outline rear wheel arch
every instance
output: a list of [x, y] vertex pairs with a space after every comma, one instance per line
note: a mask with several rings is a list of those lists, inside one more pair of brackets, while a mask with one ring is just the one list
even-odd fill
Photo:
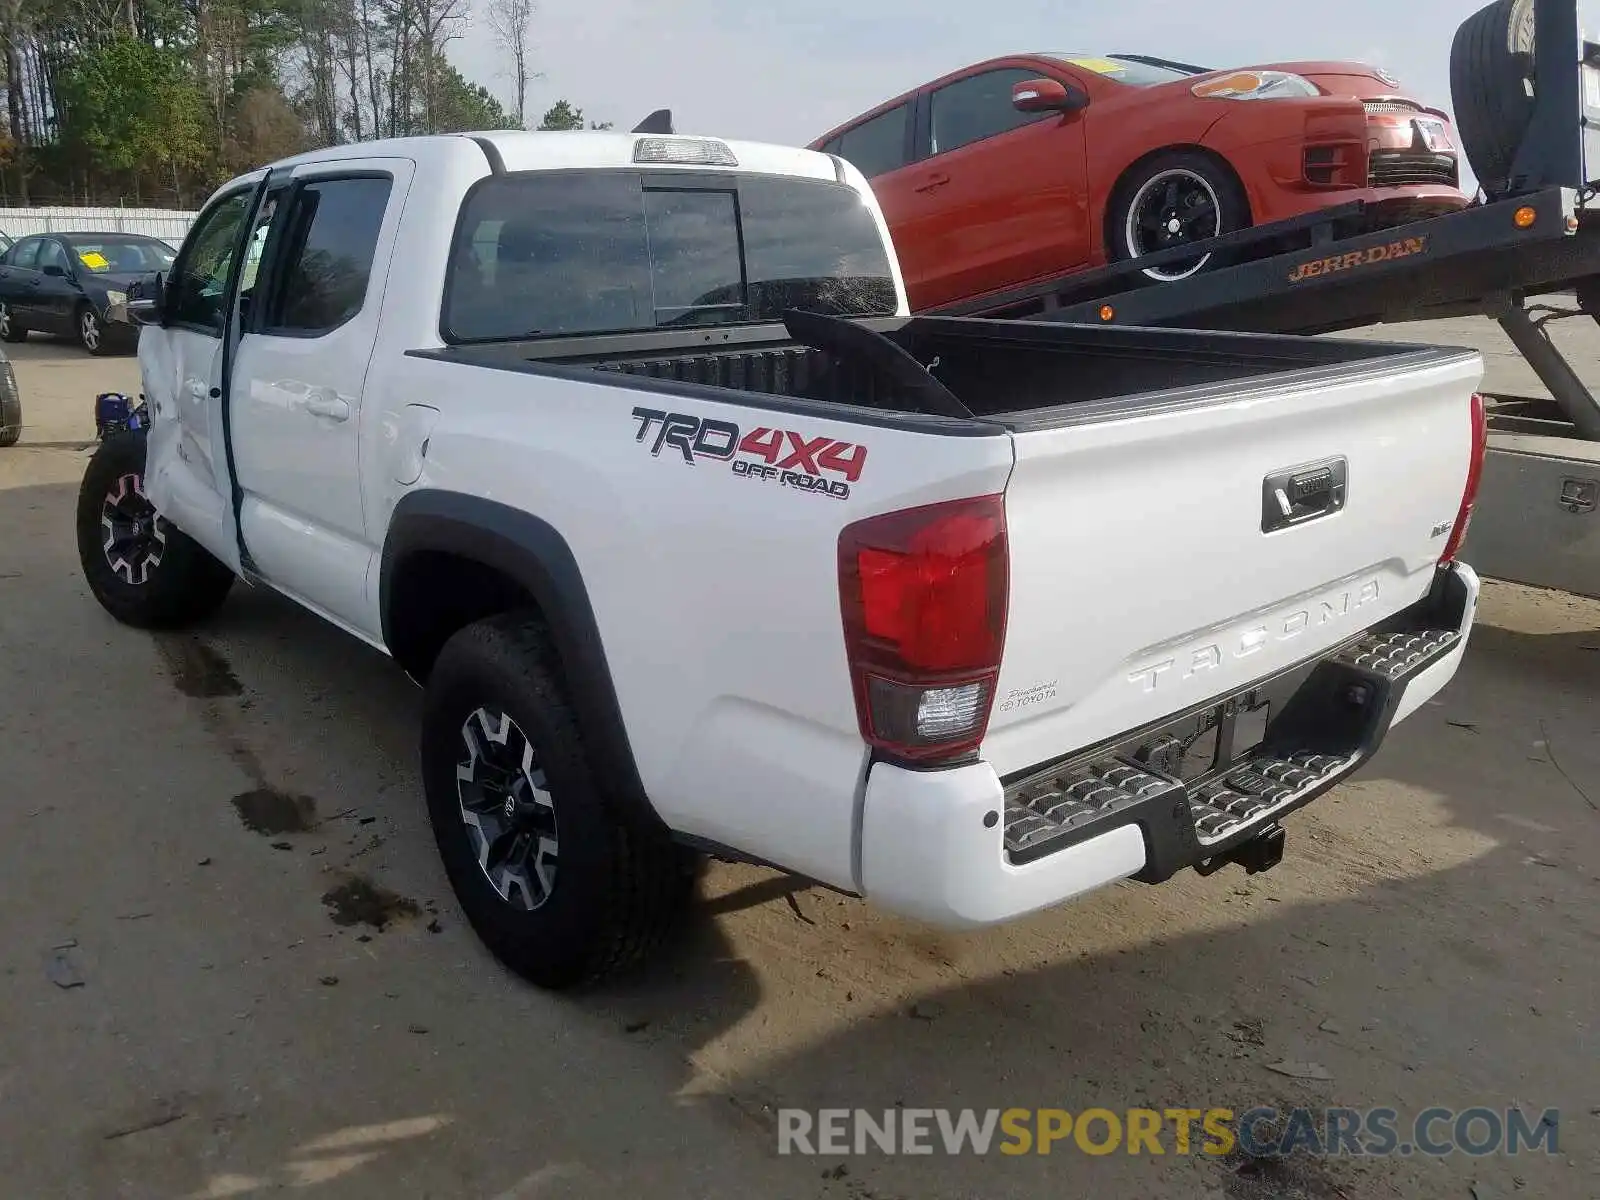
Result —
[[388, 650], [414, 680], [425, 684], [438, 653], [451, 636], [468, 625], [502, 613], [524, 610], [536, 615], [546, 628], [593, 759], [593, 771], [615, 796], [635, 801], [653, 817], [637, 770], [597, 624], [580, 569], [564, 537], [543, 519], [497, 502], [454, 492], [427, 489], [408, 493], [396, 507], [383, 548], [379, 586], [384, 641]]

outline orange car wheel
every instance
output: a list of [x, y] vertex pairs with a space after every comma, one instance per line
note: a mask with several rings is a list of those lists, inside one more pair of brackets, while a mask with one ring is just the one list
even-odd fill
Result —
[[[1114, 260], [1126, 261], [1200, 242], [1250, 225], [1249, 207], [1239, 182], [1228, 167], [1208, 155], [1191, 152], [1162, 153], [1135, 167], [1117, 187], [1109, 214], [1107, 236]], [[1213, 252], [1144, 269], [1140, 275], [1155, 283], [1173, 282], [1223, 264], [1224, 254]]]

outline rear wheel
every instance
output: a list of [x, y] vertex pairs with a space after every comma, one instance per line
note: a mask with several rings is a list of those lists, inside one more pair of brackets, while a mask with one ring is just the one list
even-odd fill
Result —
[[1458, 29], [1452, 47], [1450, 63], [1451, 90], [1458, 133], [1465, 155], [1486, 192], [1492, 195], [1506, 190], [1514, 159], [1532, 115], [1534, 103], [1534, 0], [1498, 0], [1469, 17]]
[[28, 331], [14, 315], [9, 304], [0, 303], [0, 339], [7, 343], [19, 343], [26, 340]]
[[671, 842], [665, 830], [634, 806], [608, 793], [592, 775], [577, 717], [567, 697], [557, 658], [541, 621], [531, 613], [511, 613], [471, 625], [450, 638], [429, 675], [422, 727], [422, 765], [430, 820], [448, 877], [468, 921], [492, 953], [514, 971], [541, 987], [561, 989], [597, 980], [652, 952], [680, 916], [693, 889], [695, 858]]
[[122, 623], [145, 628], [174, 628], [190, 624], [212, 613], [225, 600], [234, 578], [230, 569], [159, 515], [146, 496], [144, 486], [145, 434], [131, 431], [113, 435], [102, 442], [91, 459], [81, 485], [76, 517], [76, 529], [81, 568], [92, 593], [105, 609]]
[[[1114, 260], [1124, 261], [1210, 239], [1250, 225], [1248, 204], [1240, 186], [1229, 169], [1208, 156], [1187, 152], [1171, 152], [1156, 157], [1118, 184], [1111, 207], [1108, 233]], [[1158, 284], [1189, 278], [1207, 268], [1224, 265], [1224, 255], [1214, 252], [1144, 269], [1140, 275]]]

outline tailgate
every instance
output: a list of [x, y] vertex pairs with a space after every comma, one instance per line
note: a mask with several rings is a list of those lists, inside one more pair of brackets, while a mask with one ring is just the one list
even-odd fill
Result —
[[1015, 466], [1006, 491], [1010, 586], [1004, 655], [983, 755], [1004, 777], [1234, 692], [1336, 646], [1420, 599], [1429, 588], [1460, 504], [1472, 451], [1471, 396], [1482, 378], [1482, 360], [1475, 352], [1426, 349], [1359, 364], [1319, 368], [1255, 385], [1248, 382], [1068, 409], [1053, 425], [1019, 423], [1014, 430]]

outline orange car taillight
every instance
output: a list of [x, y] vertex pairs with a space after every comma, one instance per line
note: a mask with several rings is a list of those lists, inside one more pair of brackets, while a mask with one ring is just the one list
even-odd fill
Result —
[[846, 647], [861, 733], [868, 744], [892, 757], [924, 764], [964, 756], [982, 743], [989, 719], [1004, 639], [1008, 592], [1008, 551], [1003, 496], [993, 495], [900, 510], [847, 525], [839, 539], [839, 578]]

